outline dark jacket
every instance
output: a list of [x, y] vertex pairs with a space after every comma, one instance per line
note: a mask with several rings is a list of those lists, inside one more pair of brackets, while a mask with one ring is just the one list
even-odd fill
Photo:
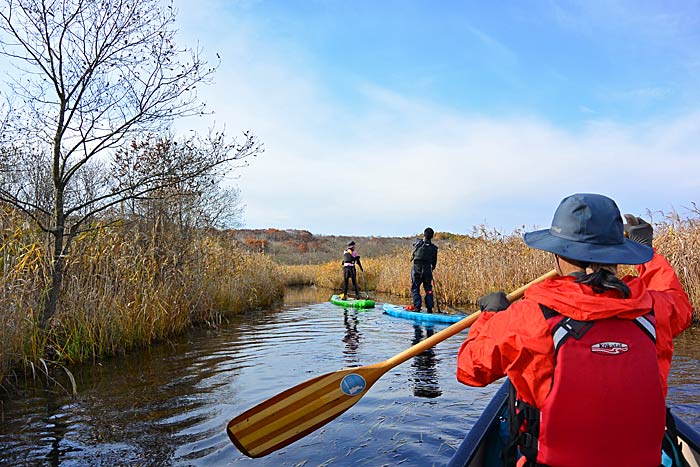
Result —
[[438, 247], [430, 241], [419, 240], [419, 241], [415, 243], [415, 248], [412, 255], [412, 260], [415, 265], [425, 266], [430, 264], [431, 269], [435, 269], [437, 262]]

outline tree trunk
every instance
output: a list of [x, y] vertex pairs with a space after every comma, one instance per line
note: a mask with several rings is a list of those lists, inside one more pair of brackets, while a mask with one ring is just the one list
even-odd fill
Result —
[[55, 246], [54, 251], [53, 261], [51, 269], [51, 284], [48, 290], [47, 298], [41, 318], [40, 325], [42, 329], [46, 329], [51, 318], [57, 310], [60, 292], [62, 287], [64, 260], [63, 255], [60, 253], [62, 241], [62, 232], [54, 237]]
[[62, 285], [64, 264], [64, 246], [65, 218], [63, 202], [63, 187], [59, 183], [55, 190], [54, 219], [54, 227], [51, 231], [53, 243], [53, 254], [51, 268], [51, 283], [48, 290], [47, 297], [40, 322], [41, 329], [47, 329], [49, 321], [57, 310]]

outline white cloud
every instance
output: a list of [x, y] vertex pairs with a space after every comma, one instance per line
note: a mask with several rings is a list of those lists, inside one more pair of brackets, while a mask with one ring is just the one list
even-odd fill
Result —
[[[461, 113], [426, 101], [415, 100], [368, 82], [356, 82], [354, 91], [361, 101], [351, 102], [335, 97], [324, 77], [315, 71], [314, 59], [290, 44], [269, 43], [252, 24], [219, 16], [207, 18], [216, 34], [216, 45], [207, 44], [207, 48], [222, 55], [222, 65], [214, 85], [205, 90], [203, 96], [215, 111], [217, 125], [225, 124], [229, 134], [250, 128], [265, 142], [266, 152], [241, 171], [239, 183], [247, 206], [246, 222], [249, 227], [302, 228], [325, 234], [411, 235], [429, 224], [439, 230], [469, 232], [472, 225], [485, 222], [494, 227], [509, 229], [523, 225], [547, 225], [560, 199], [573, 192], [599, 192], [611, 195], [623, 209], [641, 214], [647, 209], [669, 209], [673, 203], [689, 204], [700, 186], [694, 174], [700, 169], [700, 115], [690, 115], [639, 126], [625, 126], [612, 122], [591, 120], [583, 129], [563, 130], [551, 123], [529, 115], [503, 120]], [[183, 36], [193, 38], [201, 17], [187, 16], [182, 28]], [[231, 24], [231, 28], [221, 28], [220, 20]]]

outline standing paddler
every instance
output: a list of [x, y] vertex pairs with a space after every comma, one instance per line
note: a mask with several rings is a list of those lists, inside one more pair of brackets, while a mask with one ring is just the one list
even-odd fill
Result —
[[348, 284], [350, 278], [351, 279], [355, 292], [356, 299], [361, 299], [361, 298], [357, 282], [357, 275], [355, 267], [356, 263], [362, 272], [364, 270], [360, 260], [360, 255], [355, 250], [355, 241], [350, 241], [344, 251], [342, 260], [344, 284], [342, 296], [341, 294], [340, 299], [343, 300], [347, 299]]
[[433, 278], [433, 272], [437, 263], [438, 247], [431, 242], [435, 232], [432, 228], [428, 227], [424, 230], [423, 239], [418, 239], [413, 243], [414, 249], [412, 254], [411, 285], [411, 292], [414, 306], [405, 308], [411, 311], [421, 312], [422, 300], [420, 288], [422, 284], [425, 294], [425, 303], [428, 313], [432, 313], [434, 303], [433, 288], [432, 284]]

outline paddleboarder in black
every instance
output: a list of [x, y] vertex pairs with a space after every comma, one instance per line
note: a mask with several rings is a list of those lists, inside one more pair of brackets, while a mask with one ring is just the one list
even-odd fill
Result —
[[434, 302], [432, 282], [433, 278], [432, 271], [436, 268], [437, 260], [438, 248], [431, 242], [435, 232], [429, 227], [424, 230], [424, 238], [414, 242], [414, 250], [412, 256], [413, 265], [411, 272], [411, 290], [413, 301], [413, 311], [421, 311], [422, 301], [420, 290], [421, 283], [425, 292], [425, 303], [428, 313], [432, 313]]
[[348, 283], [350, 278], [352, 281], [355, 293], [356, 299], [361, 299], [360, 293], [357, 282], [357, 276], [355, 266], [356, 263], [363, 272], [363, 267], [360, 260], [360, 255], [355, 250], [355, 242], [350, 240], [343, 254], [343, 262], [342, 260], [344, 283], [343, 294], [339, 297], [343, 300], [347, 300]]

